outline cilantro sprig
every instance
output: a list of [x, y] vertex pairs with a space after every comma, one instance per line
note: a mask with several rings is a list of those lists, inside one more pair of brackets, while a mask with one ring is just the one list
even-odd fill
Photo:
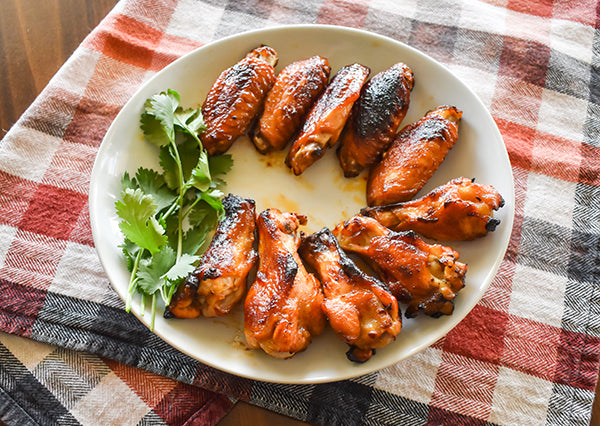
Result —
[[200, 108], [183, 109], [180, 105], [180, 95], [175, 91], [170, 89], [153, 96], [146, 101], [141, 117], [140, 126], [146, 140], [159, 148], [160, 171], [140, 167], [132, 178], [126, 171], [121, 179], [122, 187], [120, 198], [115, 204], [116, 212], [120, 219], [119, 227], [125, 238], [121, 248], [131, 273], [126, 308], [130, 312], [134, 293], [139, 293], [141, 297], [141, 311], [144, 312], [146, 303], [151, 303], [151, 326], [153, 330], [158, 296], [168, 305], [180, 281], [193, 271], [208, 237], [216, 226], [218, 220], [224, 211], [221, 201], [223, 194], [219, 188], [225, 183], [221, 177], [232, 168], [232, 158], [228, 155], [209, 157], [198, 136], [205, 128]]

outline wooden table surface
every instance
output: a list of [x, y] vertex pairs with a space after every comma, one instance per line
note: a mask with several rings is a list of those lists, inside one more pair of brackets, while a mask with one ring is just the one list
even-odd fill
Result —
[[[51, 78], [85, 37], [116, 4], [116, 0], [0, 0], [0, 108], [0, 139], [5, 134], [45, 86]], [[307, 425], [302, 422], [270, 412], [252, 405], [240, 402], [219, 424], [223, 426], [268, 424], [273, 426], [286, 425]], [[600, 426], [600, 400], [595, 399], [590, 426]]]

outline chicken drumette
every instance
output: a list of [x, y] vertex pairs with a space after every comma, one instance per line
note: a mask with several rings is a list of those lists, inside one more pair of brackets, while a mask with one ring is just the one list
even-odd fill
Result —
[[230, 194], [222, 200], [225, 211], [224, 218], [220, 221], [210, 244], [203, 256], [199, 265], [192, 274], [188, 276], [175, 293], [165, 313], [166, 318], [172, 316], [179, 318], [194, 318], [202, 315], [208, 317], [222, 316], [227, 314], [237, 302], [241, 300], [246, 289], [246, 280], [249, 272], [256, 262], [256, 253], [253, 247], [255, 236], [255, 205], [254, 201]]
[[388, 150], [384, 154], [382, 160], [371, 169], [367, 185], [367, 201], [370, 206], [377, 205], [384, 205], [411, 200], [431, 177], [438, 168], [458, 138], [458, 126], [463, 113], [454, 106], [441, 106], [429, 112], [418, 121], [403, 128], [395, 138]]
[[456, 294], [464, 285], [467, 266], [457, 261], [459, 254], [452, 249], [438, 244], [431, 245], [418, 238], [414, 231], [394, 232], [385, 227], [374, 219], [361, 216], [355, 216], [349, 220], [337, 226], [333, 232], [342, 248], [361, 255], [373, 268], [388, 285], [393, 294], [399, 301], [408, 305], [405, 315], [410, 318], [422, 312], [429, 316], [438, 317], [444, 314], [449, 315], [453, 312], [453, 300]]
[[275, 80], [275, 72], [274, 67], [279, 59], [275, 50], [267, 46], [261, 46], [248, 53], [243, 59], [233, 66], [223, 71], [212, 86], [202, 107], [202, 114], [207, 128], [200, 136], [203, 145], [209, 155], [213, 155], [225, 152], [237, 138], [247, 132], [252, 122], [261, 109], [264, 99]]
[[364, 66], [357, 63], [343, 67], [339, 70], [325, 90], [310, 110], [301, 128], [298, 136], [294, 139], [286, 160], [286, 165], [291, 168], [294, 174], [299, 175], [304, 172], [307, 168], [324, 155], [327, 149], [336, 143], [345, 124], [354, 103], [358, 99], [361, 89], [367, 78], [370, 70]]
[[308, 273], [304, 267], [297, 252], [300, 242], [297, 232], [299, 225], [306, 223], [306, 217], [293, 213], [283, 213], [276, 209], [272, 208], [264, 211], [257, 217], [259, 263], [256, 280], [249, 289], [244, 306], [244, 331], [248, 345], [252, 348], [261, 348], [268, 354], [277, 358], [288, 358], [303, 350], [310, 344], [312, 336], [320, 334], [325, 327], [325, 317], [321, 309], [323, 295], [320, 284], [314, 275]]
[[410, 68], [402, 63], [397, 63], [388, 69], [381, 72], [372, 77], [363, 87], [359, 98], [354, 105], [341, 137], [341, 141], [337, 152], [341, 166], [346, 177], [356, 177], [364, 168], [369, 168], [379, 161], [382, 153], [388, 148], [408, 110], [410, 98], [410, 94], [414, 84], [414, 77]]
[[283, 149], [300, 126], [304, 117], [326, 86], [331, 69], [328, 60], [319, 56], [314, 56], [310, 58], [294, 62], [285, 67], [278, 75], [273, 86], [267, 95], [262, 113], [253, 132], [252, 139], [258, 151], [264, 153]]
[[402, 323], [399, 315], [397, 301], [382, 282], [364, 273], [341, 249], [337, 241], [329, 229], [325, 228], [320, 231], [305, 238], [301, 246], [300, 252], [303, 258], [317, 273], [320, 278], [325, 298], [322, 307], [333, 329], [342, 340], [350, 346], [346, 356], [353, 362], [365, 362], [373, 355], [376, 348], [380, 348], [393, 341], [401, 329]]
[[360, 211], [362, 215], [372, 217], [385, 226], [395, 231], [403, 231], [412, 230], [424, 236], [438, 240], [471, 240], [485, 235], [490, 231], [494, 231], [500, 221], [493, 218], [493, 212], [504, 205], [504, 201], [500, 194], [490, 185], [477, 184], [471, 179], [459, 177], [435, 189], [421, 198], [402, 203], [365, 208]]

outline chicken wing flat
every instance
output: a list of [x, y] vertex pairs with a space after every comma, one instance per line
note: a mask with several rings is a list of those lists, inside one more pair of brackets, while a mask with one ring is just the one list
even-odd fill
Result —
[[438, 168], [458, 138], [458, 127], [463, 112], [452, 106], [441, 106], [429, 112], [418, 121], [403, 128], [383, 156], [382, 160], [371, 169], [367, 184], [367, 201], [370, 206], [377, 205], [384, 205], [411, 200], [431, 177]]
[[408, 110], [411, 91], [414, 85], [414, 76], [412, 71], [406, 64], [398, 63], [388, 69], [376, 74], [363, 86], [360, 97], [354, 105], [341, 137], [341, 141], [337, 152], [340, 163], [346, 177], [356, 177], [364, 168], [369, 168], [379, 161], [382, 154], [389, 146]]
[[464, 282], [467, 269], [466, 265], [457, 261], [459, 254], [452, 249], [438, 244], [431, 245], [418, 238], [414, 231], [394, 232], [380, 224], [374, 219], [361, 216], [356, 216], [338, 226], [332, 231], [342, 248], [363, 256], [366, 260], [388, 285], [393, 294], [399, 301], [408, 305], [405, 314], [408, 318], [416, 316], [420, 312], [433, 317], [452, 314], [454, 308], [453, 301], [457, 292], [464, 287]]
[[265, 96], [276, 80], [274, 67], [278, 60], [277, 52], [268, 46], [262, 46], [251, 51], [240, 61], [233, 66], [223, 71], [212, 86], [202, 107], [202, 114], [207, 128], [200, 136], [203, 145], [209, 155], [219, 154], [225, 152], [237, 138], [247, 132], [253, 121], [261, 109]]
[[433, 190], [424, 197], [403, 203], [398, 203], [385, 206], [368, 207], [361, 210], [362, 215], [374, 218], [383, 225], [395, 231], [403, 231], [412, 230], [426, 237], [438, 240], [470, 240], [484, 236], [488, 233], [495, 230], [500, 221], [493, 218], [493, 212], [504, 205], [504, 201], [501, 195], [490, 185], [477, 184], [471, 179], [461, 177], [452, 180], [445, 184]]
[[325, 90], [310, 110], [302, 126], [298, 136], [294, 140], [286, 160], [287, 166], [291, 168], [295, 175], [300, 175], [311, 165], [323, 156], [328, 148], [335, 145], [347, 120], [354, 103], [358, 99], [362, 87], [367, 79], [370, 69], [360, 64], [356, 63], [344, 67], [339, 70]]
[[257, 255], [253, 247], [255, 236], [255, 204], [253, 200], [245, 199], [230, 194], [223, 199], [225, 215], [218, 225], [209, 247], [202, 257], [200, 264], [193, 273], [189, 275], [175, 293], [167, 310], [173, 316], [180, 318], [194, 318], [202, 315], [208, 317], [222, 316], [227, 314], [237, 302], [241, 300], [246, 290], [246, 280], [249, 272], [255, 264]]
[[374, 353], [376, 348], [381, 348], [395, 339], [402, 327], [397, 301], [384, 284], [378, 280], [364, 273], [341, 249], [337, 241], [329, 229], [325, 228], [320, 231], [305, 238], [301, 246], [300, 253], [305, 261], [315, 270], [320, 278], [325, 298], [322, 308], [326, 315], [330, 324], [341, 340], [351, 346], [346, 355], [353, 362], [366, 362]]
[[245, 300], [244, 321], [244, 331], [248, 345], [252, 348], [261, 348], [268, 354], [277, 358], [289, 358], [309, 345], [313, 336], [321, 333], [325, 326], [325, 317], [321, 309], [323, 294], [319, 282], [314, 275], [307, 272], [302, 263], [297, 251], [300, 244], [300, 238], [297, 233], [299, 225], [306, 223], [306, 217], [293, 213], [283, 213], [275, 208], [264, 210], [257, 218], [259, 263], [256, 280], [249, 289]]
[[252, 139], [258, 151], [264, 154], [268, 152], [280, 150], [284, 148], [298, 129], [310, 108], [325, 88], [330, 74], [331, 68], [327, 59], [319, 56], [314, 56], [310, 58], [294, 62], [286, 66], [277, 76], [273, 86], [267, 95], [262, 113], [253, 132]]

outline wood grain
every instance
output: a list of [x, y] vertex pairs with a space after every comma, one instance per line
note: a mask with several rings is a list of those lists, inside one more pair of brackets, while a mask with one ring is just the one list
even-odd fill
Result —
[[[86, 36], [116, 4], [116, 0], [0, 0], [0, 82], [0, 139], [5, 134], [46, 85], [51, 78]], [[296, 426], [307, 424], [240, 401], [234, 408], [220, 423], [220, 426], [267, 424], [277, 426], [291, 425]], [[600, 426], [600, 400], [595, 398], [590, 426]]]
[[1, 95], [0, 110], [0, 137], [9, 129], [45, 86], [51, 78], [85, 37], [116, 4], [116, 0], [95, 0], [91, 1], [73, 0], [0, 0], [0, 91]]

